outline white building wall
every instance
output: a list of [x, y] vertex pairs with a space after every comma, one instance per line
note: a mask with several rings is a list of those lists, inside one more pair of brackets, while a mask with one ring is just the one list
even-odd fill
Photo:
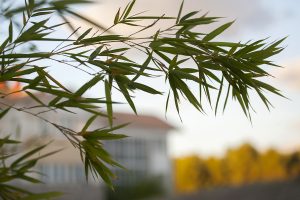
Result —
[[[148, 128], [132, 126], [128, 126], [118, 131], [122, 134], [128, 135], [130, 138], [111, 142], [109, 150], [113, 157], [128, 169], [128, 171], [118, 170], [125, 177], [119, 177], [120, 180], [132, 176], [132, 172], [136, 171], [140, 173], [140, 178], [144, 176], [151, 177], [161, 177], [163, 185], [169, 192], [172, 187], [171, 178], [171, 162], [167, 150], [167, 130], [154, 127]], [[79, 155], [79, 151], [73, 148], [62, 134], [54, 127], [33, 116], [15, 110], [11, 110], [7, 116], [1, 121], [0, 128], [2, 134], [19, 135], [22, 141], [32, 138], [37, 139], [55, 139], [55, 142], [48, 148], [47, 152], [61, 148], [65, 148], [64, 151], [50, 157], [41, 161], [39, 167], [47, 173], [48, 178], [41, 178], [50, 184], [54, 184], [66, 182], [80, 184], [81, 174], [78, 170], [81, 167], [83, 173], [83, 165]], [[84, 125], [89, 116], [83, 112], [76, 115], [64, 112], [54, 113], [52, 112], [41, 115], [55, 123], [66, 126], [79, 131]], [[132, 179], [131, 183], [137, 181]], [[90, 176], [89, 180], [94, 180]], [[99, 124], [95, 125], [98, 129]]]

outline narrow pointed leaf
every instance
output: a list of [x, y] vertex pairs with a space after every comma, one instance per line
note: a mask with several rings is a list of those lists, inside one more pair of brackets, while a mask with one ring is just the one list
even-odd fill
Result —
[[210, 33], [206, 35], [203, 39], [203, 41], [209, 41], [213, 39], [219, 35], [231, 26], [234, 22], [235, 21], [228, 23], [227, 23], [216, 29]]

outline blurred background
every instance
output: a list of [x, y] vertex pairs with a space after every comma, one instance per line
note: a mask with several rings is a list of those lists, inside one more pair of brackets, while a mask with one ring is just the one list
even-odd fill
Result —
[[[176, 109], [171, 107], [166, 115], [164, 106], [167, 96], [158, 97], [149, 95], [137, 94], [135, 102], [140, 117], [134, 116], [128, 105], [120, 105], [115, 108], [119, 112], [115, 118], [121, 122], [134, 122], [132, 127], [126, 128], [125, 133], [132, 136], [130, 140], [125, 140], [118, 143], [105, 144], [114, 157], [128, 168], [130, 172], [124, 171], [116, 171], [118, 178], [115, 182], [116, 186], [115, 193], [107, 189], [103, 184], [98, 187], [97, 183], [92, 184], [91, 191], [88, 186], [78, 186], [78, 184], [85, 181], [80, 158], [74, 158], [71, 151], [45, 161], [38, 168], [48, 175], [45, 179], [46, 185], [65, 185], [70, 182], [75, 184], [78, 199], [208, 199], [300, 199], [299, 185], [300, 161], [300, 55], [299, 47], [300, 43], [299, 30], [300, 14], [298, 10], [300, 2], [292, 0], [281, 1], [277, 0], [229, 0], [225, 1], [217, 0], [186, 0], [184, 11], [200, 10], [203, 14], [207, 12], [212, 16], [222, 16], [220, 23], [235, 20], [235, 24], [217, 39], [238, 42], [245, 42], [269, 37], [268, 41], [273, 41], [288, 36], [284, 44], [286, 48], [283, 52], [272, 59], [284, 68], [276, 68], [268, 71], [275, 77], [268, 81], [280, 89], [287, 99], [276, 96], [269, 96], [274, 107], [269, 112], [264, 106], [257, 96], [253, 95], [252, 100], [255, 111], [252, 115], [252, 123], [244, 116], [243, 112], [237, 103], [230, 101], [224, 113], [215, 114], [208, 104], [205, 115], [198, 112], [191, 106], [182, 101], [181, 110], [182, 123], [176, 112]], [[119, 7], [125, 7], [128, 2], [119, 0], [99, 0], [96, 5], [75, 8], [80, 12], [92, 19], [108, 27], [112, 24], [115, 15]], [[176, 16], [181, 2], [177, 0], [138, 0], [135, 8], [136, 12], [148, 10], [149, 14], [158, 15], [165, 13], [169, 16]], [[89, 79], [74, 71], [78, 76], [69, 77], [66, 71], [61, 71], [58, 66], [51, 73], [64, 83], [76, 89]], [[62, 123], [78, 125], [82, 118], [73, 119], [68, 116], [61, 116]], [[74, 25], [89, 29], [88, 25], [74, 19], [70, 19]], [[45, 133], [52, 132], [50, 127], [42, 127], [36, 122], [37, 132], [43, 128]], [[125, 34], [132, 31], [122, 27], [113, 31]], [[98, 92], [97, 88], [89, 91], [88, 95], [92, 96]], [[123, 102], [121, 95], [115, 94], [115, 99]], [[159, 89], [164, 90], [163, 86], [159, 83], [153, 83]], [[18, 117], [12, 113], [8, 120], [14, 120]], [[138, 55], [132, 54], [137, 61], [142, 60]], [[203, 31], [208, 31], [214, 27], [203, 27]], [[66, 145], [58, 139], [56, 145]], [[75, 191], [74, 187], [66, 188], [66, 191]], [[19, 120], [20, 128], [25, 120]], [[24, 99], [21, 103], [31, 104]], [[161, 27], [168, 25], [162, 22]], [[71, 199], [75, 197], [65, 197]]]
[[[300, 124], [299, 117], [300, 109], [299, 105], [300, 89], [300, 70], [298, 66], [300, 62], [299, 51], [300, 38], [298, 35], [299, 27], [297, 26], [300, 16], [297, 9], [300, 3], [292, 0], [285, 1], [255, 0], [250, 2], [245, 0], [238, 1], [232, 0], [225, 1], [215, 0], [206, 1], [202, 0], [196, 1], [186, 0], [184, 11], [200, 10], [203, 14], [207, 12], [212, 16], [219, 16], [224, 17], [220, 22], [227, 22], [232, 20], [236, 20], [235, 24], [217, 39], [236, 42], [261, 39], [269, 37], [269, 41], [275, 40], [288, 36], [285, 42], [286, 50], [271, 59], [285, 68], [273, 68], [270, 72], [275, 78], [268, 80], [280, 89], [289, 100], [274, 96], [269, 96], [274, 108], [269, 112], [254, 94], [252, 97], [253, 106], [256, 112], [253, 115], [253, 123], [251, 124], [247, 118], [243, 116], [242, 111], [235, 102], [231, 102], [224, 114], [221, 113], [215, 116], [213, 111], [207, 106], [206, 116], [198, 112], [191, 106], [182, 102], [181, 114], [183, 120], [182, 124], [173, 107], [167, 115], [168, 121], [181, 127], [170, 137], [170, 152], [172, 156], [178, 156], [187, 155], [192, 153], [204, 155], [223, 155], [229, 147], [237, 146], [241, 143], [245, 142], [249, 142], [260, 150], [265, 150], [271, 147], [284, 151], [289, 151], [297, 149], [300, 139], [299, 128]], [[106, 26], [110, 26], [117, 9], [126, 5], [126, 1], [108, 0], [106, 1], [99, 1], [99, 5], [92, 8], [88, 11], [90, 17], [100, 22]], [[181, 0], [173, 0], [155, 1], [139, 0], [136, 4], [135, 11], [141, 11], [148, 10], [149, 14], [158, 14], [165, 13], [176, 17]], [[165, 96], [160, 98], [140, 93], [137, 97], [136, 103], [141, 113], [148, 113], [157, 115], [164, 119], [164, 104], [166, 100]], [[130, 111], [129, 107], [123, 106], [119, 109]], [[203, 30], [211, 28], [203, 26]], [[75, 84], [71, 79], [69, 84]], [[94, 91], [89, 92], [92, 95]]]

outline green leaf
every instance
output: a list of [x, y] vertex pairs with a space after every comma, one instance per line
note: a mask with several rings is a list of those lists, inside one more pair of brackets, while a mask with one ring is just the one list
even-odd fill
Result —
[[32, 68], [28, 68], [30, 69], [26, 69], [21, 71], [16, 72], [6, 73], [4, 75], [0, 76], [0, 80], [1, 82], [8, 81], [14, 77], [16, 77], [24, 75], [32, 74], [37, 71], [35, 70], [37, 69]]
[[215, 108], [215, 116], [217, 113], [218, 108], [220, 97], [222, 92], [224, 79], [224, 76], [222, 76], [221, 83], [220, 85], [218, 94]]
[[235, 21], [227, 23], [216, 29], [210, 33], [206, 35], [203, 39], [203, 41], [209, 41], [213, 39], [217, 36], [219, 35], [231, 26], [234, 22]]
[[35, 6], [35, 0], [29, 0], [29, 4], [28, 5], [30, 12], [31, 14]]
[[39, 179], [24, 175], [19, 175], [19, 178], [23, 180], [31, 183], [38, 184], [38, 183], [41, 184], [42, 183]]
[[13, 39], [13, 27], [12, 20], [10, 20], [9, 29], [9, 42], [11, 43]]
[[137, 0], [133, 0], [129, 5], [128, 3], [129, 7], [128, 5], [127, 9], [124, 10], [124, 14], [123, 19], [126, 19], [127, 17], [130, 13], [136, 1]]
[[42, 52], [38, 53], [30, 53], [26, 54], [22, 53], [16, 53], [14, 54], [15, 53], [10, 54], [0, 55], [0, 58], [49, 58], [51, 55], [51, 53], [45, 52]]
[[27, 14], [28, 19], [29, 18], [31, 14], [30, 9], [28, 5], [27, 0], [25, 0], [25, 6]]
[[16, 167], [20, 162], [26, 159], [31, 156], [32, 156], [46, 147], [49, 144], [44, 144], [46, 145], [39, 146], [30, 151], [26, 153], [22, 156], [15, 160], [11, 165], [12, 168]]
[[46, 23], [47, 23], [49, 19], [45, 19], [47, 20], [43, 20], [37, 23], [36, 23], [21, 34], [15, 41], [17, 43], [24, 42], [32, 40], [36, 38], [41, 38], [43, 35], [38, 34], [37, 32], [40, 28], [44, 27]]
[[35, 96], [35, 95], [28, 91], [25, 91], [28, 96], [29, 96], [34, 100], [43, 106], [46, 106], [42, 101]]
[[0, 138], [0, 148], [4, 147], [3, 146], [3, 145], [8, 144], [17, 144], [21, 142], [15, 140], [11, 140], [10, 141], [9, 136], [7, 136], [3, 138]]
[[124, 37], [123, 37], [119, 35], [106, 35], [102, 36], [98, 36], [90, 38], [83, 39], [80, 41], [73, 43], [76, 44], [85, 44], [99, 42], [103, 42], [116, 41], [125, 40], [128, 38]]
[[139, 83], [135, 82], [131, 82], [128, 86], [133, 89], [139, 89], [145, 92], [152, 94], [159, 94], [161, 95], [162, 93], [146, 85]]
[[177, 25], [180, 19], [183, 7], [184, 3], [184, 0], [183, 0], [180, 7], [177, 17], [176, 22]]
[[74, 93], [75, 96], [79, 96], [83, 95], [86, 91], [95, 85], [104, 78], [103, 77], [103, 76], [98, 75], [94, 77], [91, 80], [86, 83]]
[[169, 101], [170, 95], [170, 91], [169, 89], [168, 95], [166, 100], [165, 109], [165, 113], [167, 113], [168, 109]]
[[120, 80], [116, 80], [120, 90], [127, 101], [132, 109], [135, 113], [136, 115], [137, 113], [134, 103], [131, 98], [129, 94], [127, 89]]
[[32, 15], [32, 17], [42, 16], [47, 15], [49, 15], [53, 13], [53, 11], [48, 11], [50, 12], [37, 12]]
[[95, 59], [97, 57], [104, 46], [102, 46], [104, 45], [100, 46], [94, 50], [91, 54], [89, 58], [89, 61], [91, 61]]
[[77, 41], [80, 41], [81, 40], [91, 32], [92, 28], [90, 28], [83, 33], [83, 34], [78, 37]]
[[185, 21], [187, 19], [197, 14], [199, 11], [195, 11], [191, 12], [185, 15], [181, 18], [179, 22], [181, 23]]
[[0, 54], [2, 54], [2, 53], [6, 47], [8, 43], [10, 38], [9, 38], [4, 41], [3, 42], [0, 47]]
[[114, 25], [116, 25], [119, 21], [120, 13], [120, 9], [119, 7], [118, 11], [115, 16], [114, 21]]
[[112, 103], [111, 91], [111, 87], [110, 83], [106, 80], [105, 81], [105, 91], [107, 103], [106, 102], [107, 112], [109, 125], [112, 126], [113, 122], [113, 109], [112, 105], [111, 101]]
[[138, 79], [145, 70], [146, 68], [150, 63], [152, 59], [153, 53], [152, 51], [151, 53], [147, 52], [149, 53], [148, 56], [148, 57], [142, 65], [139, 71], [131, 81], [133, 82]]
[[84, 127], [82, 128], [81, 133], [82, 134], [84, 134], [84, 131], [85, 133], [88, 128], [92, 123], [98, 116], [99, 115], [95, 115], [91, 117], [90, 117], [88, 121], [86, 123]]
[[45, 72], [45, 76], [47, 77], [57, 85], [61, 88], [65, 90], [66, 91], [70, 92], [70, 90], [69, 90], [65, 87], [58, 81], [48, 73], [44, 71]]
[[26, 196], [28, 197], [22, 198], [20, 199], [22, 200], [35, 200], [50, 199], [59, 197], [63, 195], [63, 193], [59, 192], [46, 192], [48, 193], [33, 194]]
[[161, 19], [176, 19], [174, 17], [170, 17], [158, 16], [136, 16], [134, 17], [129, 17], [128, 19], [137, 20], [141, 20], [154, 19], [158, 19], [156, 20]]
[[[103, 30], [106, 30], [105, 26], [101, 24], [91, 20], [84, 16], [72, 11], [73, 10], [67, 9], [63, 10], [67, 12], [72, 15], [73, 15], [78, 18], [83, 20], [84, 21], [89, 23]], [[110, 33], [110, 31], [107, 31], [107, 33]]]
[[84, 137], [89, 139], [106, 140], [116, 140], [121, 139], [129, 137], [128, 136], [121, 134], [115, 134], [109, 133], [105, 130], [98, 130], [100, 131], [87, 132], [84, 136]]
[[1, 119], [9, 112], [10, 108], [8, 108], [4, 110], [0, 113], [0, 119]]
[[24, 10], [22, 13], [23, 15], [23, 26], [25, 26], [27, 21]]

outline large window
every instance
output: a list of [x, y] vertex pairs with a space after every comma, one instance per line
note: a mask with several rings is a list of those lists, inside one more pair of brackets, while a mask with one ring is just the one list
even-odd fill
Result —
[[40, 164], [38, 168], [39, 172], [41, 172], [42, 176], [41, 175], [41, 180], [47, 184], [67, 184], [65, 183], [72, 184], [85, 184], [86, 182], [84, 172], [84, 170], [81, 164]]

